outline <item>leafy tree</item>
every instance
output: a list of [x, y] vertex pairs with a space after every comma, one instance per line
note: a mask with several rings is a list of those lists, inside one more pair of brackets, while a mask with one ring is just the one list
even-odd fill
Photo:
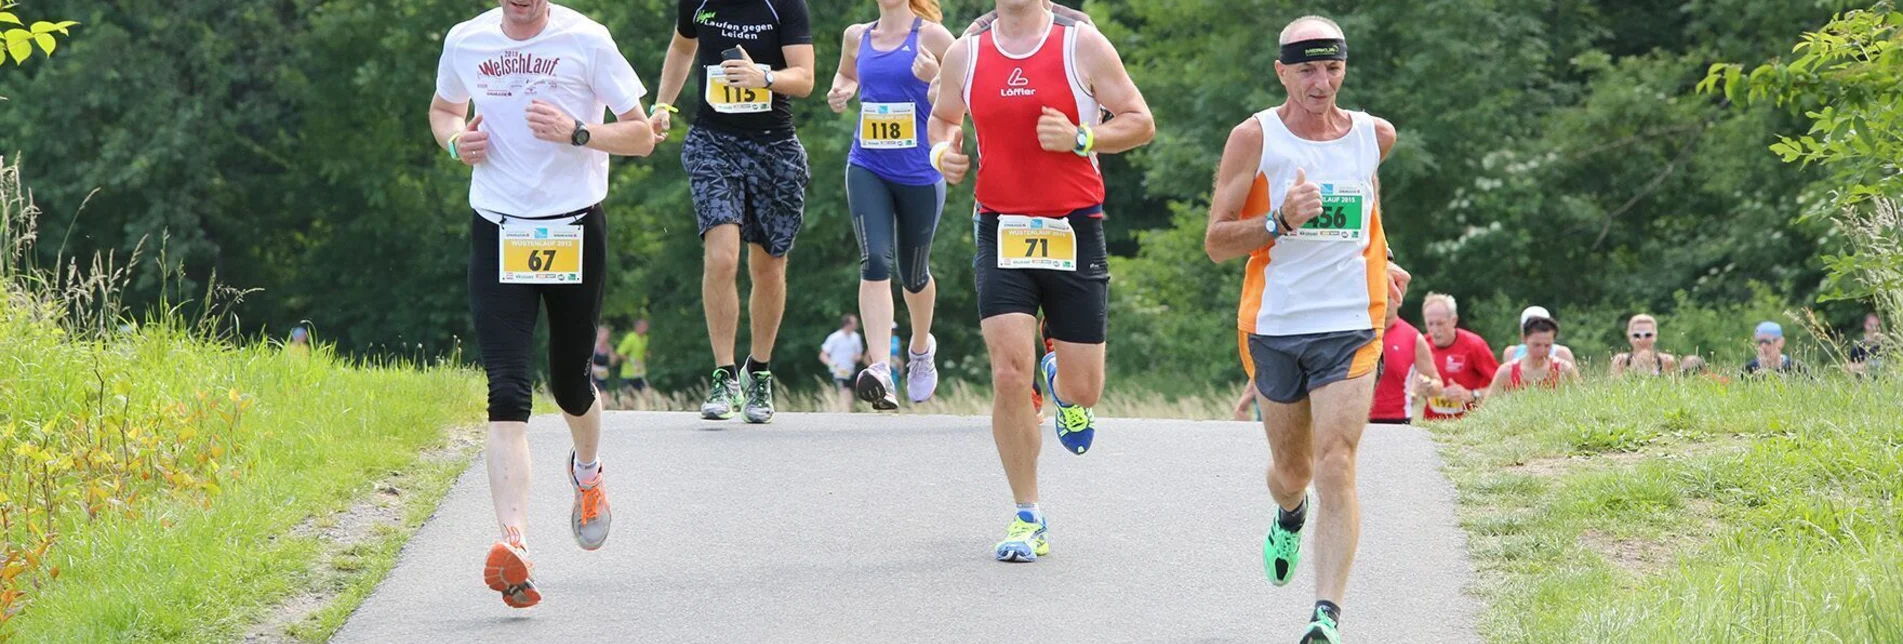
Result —
[[64, 20], [56, 22], [48, 21], [36, 21], [28, 25], [13, 10], [18, 3], [0, 4], [0, 24], [17, 25], [13, 28], [0, 28], [0, 44], [4, 44], [4, 52], [0, 52], [0, 65], [4, 65], [8, 59], [17, 65], [23, 65], [32, 54], [34, 46], [38, 46], [45, 55], [50, 57], [57, 47], [58, 41], [54, 35], [70, 36], [70, 27], [78, 25], [77, 21]]

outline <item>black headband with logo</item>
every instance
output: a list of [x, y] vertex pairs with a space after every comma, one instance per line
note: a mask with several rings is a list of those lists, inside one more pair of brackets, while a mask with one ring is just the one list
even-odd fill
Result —
[[1281, 45], [1279, 60], [1285, 64], [1294, 64], [1324, 60], [1347, 60], [1347, 49], [1345, 39], [1310, 39]]

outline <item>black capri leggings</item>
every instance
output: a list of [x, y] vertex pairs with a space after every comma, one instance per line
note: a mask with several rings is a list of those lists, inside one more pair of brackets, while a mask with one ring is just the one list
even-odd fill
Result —
[[928, 185], [905, 185], [887, 181], [868, 169], [848, 164], [846, 175], [846, 184], [849, 206], [861, 252], [861, 279], [867, 281], [891, 280], [894, 247], [896, 243], [900, 281], [908, 292], [917, 293], [923, 290], [930, 280], [929, 265], [930, 250], [946, 197], [946, 189], [943, 181]]
[[[578, 224], [584, 227], [582, 281], [578, 284], [502, 284], [499, 278], [499, 225], [472, 213], [469, 276], [470, 302], [479, 349], [488, 380], [488, 413], [490, 422], [527, 421], [531, 410], [532, 373], [531, 352], [540, 305], [547, 307], [550, 333], [548, 352], [550, 390], [563, 412], [577, 416], [586, 413], [596, 400], [590, 368], [597, 322], [602, 304], [605, 279], [605, 216], [599, 204], [584, 210]], [[510, 224], [530, 223], [536, 220], [509, 218]], [[549, 219], [566, 221], [573, 213]]]

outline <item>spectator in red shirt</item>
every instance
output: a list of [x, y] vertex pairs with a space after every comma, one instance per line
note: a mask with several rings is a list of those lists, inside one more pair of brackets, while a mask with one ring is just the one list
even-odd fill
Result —
[[1440, 394], [1429, 398], [1425, 418], [1430, 420], [1460, 417], [1480, 401], [1500, 365], [1487, 342], [1480, 335], [1457, 327], [1458, 315], [1457, 303], [1452, 296], [1431, 292], [1424, 300], [1422, 307], [1423, 318], [1427, 327], [1433, 361], [1444, 385]]
[[1439, 395], [1441, 382], [1427, 337], [1411, 324], [1400, 318], [1399, 313], [1406, 290], [1401, 281], [1390, 279], [1383, 345], [1383, 360], [1374, 395], [1369, 422], [1387, 424], [1410, 424], [1414, 416], [1415, 402], [1421, 396]]

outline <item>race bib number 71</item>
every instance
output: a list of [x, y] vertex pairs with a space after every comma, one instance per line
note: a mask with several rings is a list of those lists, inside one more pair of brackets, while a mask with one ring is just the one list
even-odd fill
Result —
[[1076, 271], [1076, 235], [1066, 219], [1012, 215], [999, 215], [997, 236], [997, 253], [998, 267], [1006, 269], [1039, 269], [1069, 271]]

